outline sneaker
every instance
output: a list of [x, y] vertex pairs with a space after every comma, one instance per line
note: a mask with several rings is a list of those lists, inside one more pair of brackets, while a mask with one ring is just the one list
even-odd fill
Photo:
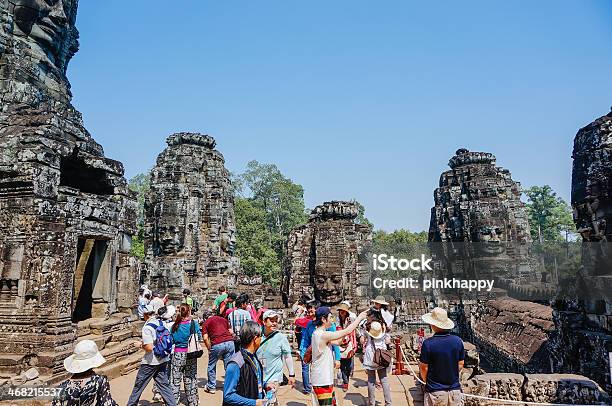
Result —
[[161, 402], [163, 399], [161, 395], [162, 394], [156, 393], [153, 396], [153, 397], [152, 401], [155, 402]]
[[349, 387], [348, 382], [347, 384], [343, 384], [342, 387], [343, 391], [346, 392], [348, 391]]
[[216, 393], [216, 389], [212, 389], [207, 386], [205, 386], [204, 391], [211, 394], [215, 394]]

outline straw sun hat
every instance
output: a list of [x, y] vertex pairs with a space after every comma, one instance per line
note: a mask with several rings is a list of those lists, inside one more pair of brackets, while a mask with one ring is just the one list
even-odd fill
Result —
[[426, 323], [437, 327], [444, 330], [450, 330], [454, 328], [454, 322], [448, 318], [447, 311], [439, 307], [436, 307], [430, 312], [422, 316], [422, 320]]
[[72, 354], [64, 360], [64, 366], [67, 371], [74, 374], [84, 372], [90, 369], [98, 367], [104, 364], [106, 360], [104, 358], [100, 353], [95, 342], [91, 340], [84, 340], [77, 343]]
[[350, 306], [343, 302], [337, 306], [337, 311], [342, 310], [347, 312], [348, 314], [350, 311]]
[[377, 296], [376, 298], [372, 300], [372, 302], [377, 303], [383, 305], [389, 305], [389, 304], [385, 299], [385, 297], [381, 295], [382, 296]]
[[383, 329], [383, 327], [380, 322], [375, 321], [371, 323], [370, 328], [371, 329], [367, 330], [367, 334], [374, 339], [379, 339], [384, 336], [385, 332]]

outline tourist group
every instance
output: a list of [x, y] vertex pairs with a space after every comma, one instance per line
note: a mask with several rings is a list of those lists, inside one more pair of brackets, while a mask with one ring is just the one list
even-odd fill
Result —
[[[296, 387], [294, 359], [288, 337], [282, 331], [281, 313], [252, 303], [248, 294], [228, 293], [224, 287], [219, 288], [218, 295], [210, 307], [202, 310], [189, 289], [184, 289], [182, 303], [177, 306], [168, 304], [168, 296], [153, 292], [143, 285], [138, 297], [138, 315], [145, 322], [142, 331], [142, 341], [138, 343], [144, 353], [127, 406], [136, 406], [144, 390], [152, 379], [154, 400], [171, 406], [178, 405], [181, 397], [180, 385], [184, 386], [183, 402], [189, 406], [199, 405], [197, 361], [207, 348], [208, 362], [205, 392], [213, 395], [217, 389], [216, 373], [218, 360], [223, 362], [225, 373], [223, 388], [223, 406], [271, 406], [279, 404], [276, 394], [280, 386]], [[372, 307], [358, 315], [351, 311], [351, 305], [347, 300], [337, 306], [337, 317], [330, 308], [304, 296], [292, 306], [293, 317], [292, 330], [295, 337], [302, 374], [301, 392], [311, 395], [313, 406], [336, 405], [335, 387], [348, 391], [356, 354], [360, 352], [363, 367], [367, 375], [368, 406], [374, 406], [376, 389], [382, 388], [386, 406], [392, 405], [389, 378], [392, 369], [391, 334], [394, 317], [388, 310], [389, 303], [381, 295], [372, 300]], [[463, 361], [463, 344], [459, 338], [448, 333], [454, 327], [443, 309], [437, 308], [423, 317], [435, 334], [423, 343], [420, 371], [426, 382], [426, 405], [461, 405], [461, 396], [458, 373]], [[118, 404], [112, 399], [108, 378], [93, 371], [105, 362], [94, 341], [84, 340], [75, 345], [74, 353], [63, 362], [71, 377], [60, 385], [62, 389], [53, 401], [54, 406], [82, 405], [113, 406]], [[211, 404], [211, 399], [202, 399], [203, 404]]]

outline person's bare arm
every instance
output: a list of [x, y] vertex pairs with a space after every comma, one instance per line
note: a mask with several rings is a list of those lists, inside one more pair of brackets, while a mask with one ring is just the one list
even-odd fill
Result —
[[427, 364], [420, 362], [419, 365], [419, 370], [422, 381], [427, 382], [428, 364]]
[[352, 332], [358, 327], [362, 320], [366, 319], [367, 315], [367, 311], [364, 311], [358, 316], [356, 320], [352, 322], [349, 326], [343, 329], [332, 332], [328, 331], [323, 332], [322, 337], [323, 342], [328, 343], [341, 339]]
[[203, 340], [206, 347], [210, 352], [211, 349], [211, 343], [208, 334], [204, 334], [203, 336]]
[[459, 372], [460, 371], [461, 371], [462, 368], [463, 370], [464, 364], [464, 360], [460, 360], [458, 363]]
[[152, 352], [154, 347], [153, 344], [142, 344], [141, 348], [146, 352]]

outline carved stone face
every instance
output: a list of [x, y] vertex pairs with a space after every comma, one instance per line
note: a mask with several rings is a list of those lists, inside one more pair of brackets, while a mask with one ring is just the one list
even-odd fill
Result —
[[505, 231], [503, 226], [488, 225], [479, 227], [477, 231], [477, 240], [478, 246], [481, 252], [486, 255], [494, 255], [501, 254], [505, 251], [505, 247], [503, 241], [505, 241]]
[[343, 300], [343, 277], [340, 269], [323, 269], [317, 267], [314, 277], [315, 296], [322, 304], [329, 305], [337, 304]]
[[63, 67], [71, 56], [75, 53], [78, 46], [76, 29], [73, 25], [77, 0], [10, 0], [14, 5], [14, 18], [16, 26], [21, 33], [31, 38], [41, 47], [45, 54], [52, 56], [56, 66]]
[[159, 246], [162, 254], [173, 254], [178, 252], [183, 246], [183, 244], [179, 229], [175, 226], [159, 226]]

